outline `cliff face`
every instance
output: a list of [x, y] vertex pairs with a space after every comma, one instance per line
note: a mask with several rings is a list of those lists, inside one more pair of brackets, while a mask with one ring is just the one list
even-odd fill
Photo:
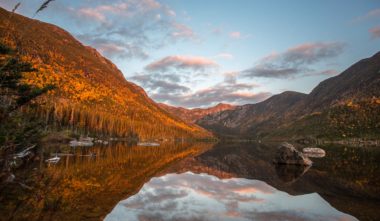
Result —
[[22, 60], [31, 64], [38, 70], [24, 75], [24, 81], [28, 84], [35, 86], [54, 85], [55, 89], [35, 102], [39, 104], [39, 111], [51, 121], [61, 125], [67, 125], [98, 133], [118, 136], [137, 135], [141, 138], [176, 137], [205, 137], [211, 135], [207, 131], [195, 125], [187, 123], [162, 110], [157, 104], [148, 97], [144, 90], [135, 84], [126, 80], [120, 70], [110, 61], [102, 56], [94, 49], [82, 44], [66, 31], [56, 26], [31, 19], [15, 14], [11, 17], [9, 12], [0, 8], [0, 40], [15, 50]]

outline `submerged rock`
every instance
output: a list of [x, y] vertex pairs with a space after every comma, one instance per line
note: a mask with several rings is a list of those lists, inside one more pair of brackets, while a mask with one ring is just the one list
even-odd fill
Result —
[[297, 150], [294, 146], [286, 142], [281, 144], [278, 148], [275, 158], [273, 162], [277, 164], [282, 164], [299, 165], [308, 166], [312, 164], [312, 162], [307, 156], [303, 155], [303, 153]]

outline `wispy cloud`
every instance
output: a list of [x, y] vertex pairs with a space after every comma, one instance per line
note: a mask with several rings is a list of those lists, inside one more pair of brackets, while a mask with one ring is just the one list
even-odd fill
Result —
[[[192, 28], [178, 21], [175, 11], [168, 6], [155, 0], [126, 0], [121, 2], [110, 1], [106, 2], [102, 1], [100, 5], [95, 3], [90, 6], [84, 6], [76, 8], [70, 7], [68, 11], [74, 20], [82, 25], [87, 25], [86, 31], [76, 35], [79, 39], [101, 51], [104, 55], [113, 57], [123, 58], [127, 57], [132, 58], [145, 59], [149, 56], [146, 51], [157, 49], [169, 44], [184, 40], [194, 40], [198, 38]], [[104, 44], [104, 40], [109, 41]]]
[[204, 57], [196, 56], [187, 56], [178, 55], [174, 56], [169, 56], [165, 57], [146, 66], [145, 69], [149, 71], [162, 71], [162, 72], [166, 71], [170, 69], [183, 69], [200, 70], [204, 70], [208, 68], [217, 67], [217, 63], [210, 59]]
[[239, 39], [243, 36], [242, 35], [240, 32], [236, 31], [235, 32], [231, 32], [229, 35], [230, 37], [235, 39]]
[[117, 4], [99, 5], [95, 7], [91, 8], [92, 7], [85, 7], [81, 8], [76, 12], [79, 16], [83, 16], [89, 18], [89, 19], [93, 19], [100, 22], [107, 22], [107, 16], [111, 14], [116, 15], [114, 14], [125, 16], [129, 14], [127, 10], [128, 10], [129, 7], [127, 3], [119, 3]]
[[175, 75], [161, 75], [143, 74], [139, 74], [130, 78], [130, 80], [138, 82], [139, 84], [143, 86], [146, 91], [147, 89], [149, 93], [164, 94], [168, 94], [177, 95], [190, 92], [190, 88], [187, 87], [178, 83], [174, 83], [180, 81], [179, 77]]
[[344, 51], [345, 44], [340, 42], [317, 42], [315, 43], [307, 43], [298, 45], [287, 50], [281, 53], [273, 53], [263, 58], [253, 67], [242, 72], [245, 77], [255, 77], [278, 78], [288, 78], [303, 75], [307, 75], [311, 73], [319, 73], [313, 69], [313, 65], [336, 57]]
[[369, 11], [365, 14], [354, 19], [354, 22], [358, 22], [367, 20], [372, 19], [380, 18], [380, 8], [375, 8], [377, 9], [373, 9]]
[[175, 39], [183, 39], [181, 38], [190, 39], [196, 39], [197, 37], [193, 30], [189, 27], [183, 24], [177, 23], [173, 23], [172, 25], [174, 30], [173, 31], [171, 34], [171, 36]]
[[88, 43], [93, 47], [97, 49], [100, 53], [109, 58], [136, 58], [145, 59], [149, 57], [148, 53], [146, 52], [144, 47], [141, 47], [136, 44], [126, 42], [122, 40], [116, 39], [108, 39], [104, 37], [100, 36], [86, 35], [78, 35], [77, 37], [83, 41]]
[[230, 32], [229, 35], [230, 38], [238, 40], [239, 39], [245, 39], [251, 37], [251, 35], [249, 34], [242, 34], [241, 32], [237, 31], [232, 31], [234, 32]]
[[371, 38], [373, 39], [380, 38], [380, 26], [375, 26], [377, 27], [372, 27], [374, 28], [369, 29], [369, 33], [371, 34]]

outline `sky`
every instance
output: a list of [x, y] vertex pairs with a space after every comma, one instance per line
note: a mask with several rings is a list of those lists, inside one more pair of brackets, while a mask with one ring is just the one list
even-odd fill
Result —
[[[373, 55], [380, 50], [380, 0], [321, 0], [315, 1], [293, 0], [284, 1], [266, 0], [261, 1], [255, 0], [109, 0], [55, 0], [50, 3], [47, 9], [38, 14], [35, 19], [55, 24], [67, 30], [84, 44], [94, 47], [103, 55], [115, 63], [123, 73], [126, 79], [143, 87], [150, 97], [155, 101], [188, 108], [213, 106], [219, 103], [229, 103], [238, 105], [259, 102], [273, 95], [289, 90], [308, 93], [323, 80], [340, 73], [359, 60]], [[0, 0], [0, 6], [10, 11], [18, 2], [22, 2], [16, 12], [31, 18], [43, 0]]]

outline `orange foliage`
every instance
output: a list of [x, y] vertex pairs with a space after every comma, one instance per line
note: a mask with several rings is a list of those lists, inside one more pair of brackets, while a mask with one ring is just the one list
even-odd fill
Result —
[[[39, 71], [24, 74], [23, 83], [42, 88], [48, 85], [55, 85], [56, 89], [51, 91], [46, 95], [36, 101], [40, 107], [38, 112], [40, 116], [46, 118], [46, 123], [62, 127], [62, 126], [81, 129], [84, 132], [92, 132], [103, 135], [124, 137], [134, 134], [144, 139], [152, 138], [195, 137], [193, 136], [205, 137], [210, 135], [195, 126], [189, 125], [181, 121], [175, 120], [152, 105], [141, 105], [140, 97], [126, 87], [114, 87], [106, 86], [103, 82], [98, 82], [80, 70], [64, 67], [56, 63], [53, 65], [42, 64], [39, 60], [27, 56], [23, 56], [23, 60], [32, 63]], [[49, 56], [60, 58], [60, 56], [54, 55], [50, 52]]]

